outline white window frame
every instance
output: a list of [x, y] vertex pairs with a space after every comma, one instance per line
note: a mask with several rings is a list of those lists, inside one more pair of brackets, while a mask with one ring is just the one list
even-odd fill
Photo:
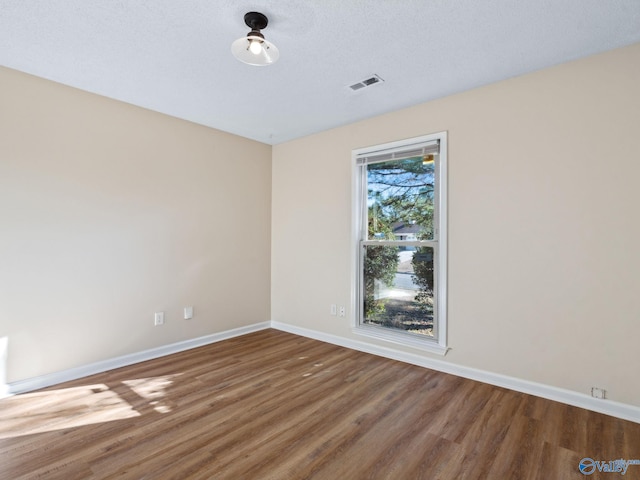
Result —
[[[352, 177], [353, 181], [352, 196], [352, 229], [353, 245], [351, 311], [355, 313], [352, 319], [352, 331], [357, 334], [411, 347], [416, 347], [427, 352], [443, 355], [448, 351], [447, 340], [447, 131], [352, 150]], [[363, 323], [362, 247], [363, 241], [370, 243], [366, 237], [366, 228], [362, 227], [367, 217], [366, 166], [358, 166], [358, 159], [370, 155], [405, 150], [439, 141], [439, 153], [436, 157], [435, 165], [434, 198], [434, 237], [432, 241], [419, 242], [410, 242], [418, 246], [431, 246], [437, 243], [434, 266], [434, 298], [435, 302], [434, 329], [434, 337], [423, 336], [379, 326]]]

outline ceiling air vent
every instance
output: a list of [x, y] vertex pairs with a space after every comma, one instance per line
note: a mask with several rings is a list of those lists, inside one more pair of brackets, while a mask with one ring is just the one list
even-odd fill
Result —
[[375, 74], [374, 75], [359, 82], [358, 82], [348, 86], [353, 91], [357, 91], [367, 87], [381, 83], [384, 81], [382, 78]]

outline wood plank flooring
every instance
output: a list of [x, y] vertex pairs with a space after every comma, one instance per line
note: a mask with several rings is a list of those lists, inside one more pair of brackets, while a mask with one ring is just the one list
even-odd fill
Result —
[[[266, 330], [38, 391], [0, 400], [0, 479], [88, 479], [325, 479], [329, 480], [380, 479], [406, 480], [419, 479], [552, 479], [617, 478], [619, 473], [598, 473], [586, 477], [578, 471], [579, 460], [587, 456], [597, 460], [640, 459], [640, 425], [566, 405], [273, 330]], [[640, 465], [630, 465], [625, 478], [640, 478]]]

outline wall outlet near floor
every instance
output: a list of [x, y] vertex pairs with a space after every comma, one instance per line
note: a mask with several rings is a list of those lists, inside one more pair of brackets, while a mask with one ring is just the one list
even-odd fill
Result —
[[193, 307], [191, 306], [187, 306], [189, 307], [184, 307], [184, 318], [185, 320], [192, 319], [193, 317]]
[[339, 316], [341, 317], [345, 317], [346, 311], [345, 307], [344, 306], [340, 306], [339, 309]]
[[607, 390], [596, 387], [592, 387], [591, 390], [591, 396], [595, 398], [602, 399], [606, 399], [606, 391]]
[[164, 324], [164, 312], [156, 312], [154, 315], [154, 324], [155, 326], [159, 326]]

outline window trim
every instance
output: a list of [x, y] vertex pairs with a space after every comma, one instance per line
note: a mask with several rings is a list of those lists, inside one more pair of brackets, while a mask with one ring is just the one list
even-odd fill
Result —
[[[447, 152], [447, 131], [352, 150], [352, 264], [351, 287], [352, 320], [351, 325], [353, 333], [423, 350], [434, 354], [445, 355], [449, 349], [447, 339], [447, 247], [448, 243], [447, 214]], [[434, 188], [436, 203], [434, 222], [435, 229], [434, 242], [428, 243], [437, 243], [435, 252], [437, 265], [435, 279], [436, 313], [434, 327], [436, 338], [422, 338], [417, 335], [374, 325], [360, 324], [361, 310], [362, 287], [361, 274], [361, 243], [364, 227], [366, 202], [362, 189], [364, 177], [360, 159], [366, 155], [377, 156], [383, 152], [404, 149], [413, 145], [428, 143], [438, 141], [440, 145], [439, 158], [435, 165], [436, 177]]]

